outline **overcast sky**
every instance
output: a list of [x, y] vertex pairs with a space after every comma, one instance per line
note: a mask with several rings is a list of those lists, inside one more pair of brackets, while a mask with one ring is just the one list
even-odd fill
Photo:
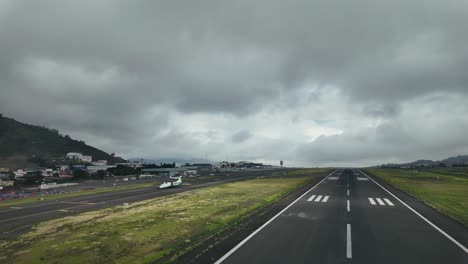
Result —
[[314, 166], [358, 166], [421, 159], [439, 159], [458, 154], [468, 154], [468, 1], [397, 0], [389, 1], [311, 1], [251, 1], [176, 1], [34, 1], [0, 0], [0, 112], [19, 121], [53, 127], [93, 146], [127, 157], [163, 158], [167, 157], [192, 158], [208, 156], [210, 160], [254, 160], [279, 164], [279, 160], [285, 160], [285, 165]]

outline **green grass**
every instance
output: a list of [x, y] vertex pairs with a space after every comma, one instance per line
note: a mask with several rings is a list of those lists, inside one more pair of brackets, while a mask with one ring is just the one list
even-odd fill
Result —
[[367, 171], [385, 181], [410, 194], [429, 205], [457, 220], [468, 227], [468, 168], [435, 168], [433, 169], [416, 170], [410, 169], [367, 169]]
[[229, 183], [139, 202], [126, 207], [122, 206], [95, 211], [41, 223], [33, 231], [20, 237], [15, 241], [4, 241], [0, 246], [0, 262], [6, 263], [146, 263], [157, 261], [173, 262], [180, 256], [208, 238], [227, 229], [238, 226], [241, 221], [257, 210], [273, 203], [288, 193], [310, 182], [315, 177], [297, 177], [295, 178], [280, 178], [258, 179]]
[[[24, 198], [20, 198], [2, 201], [0, 203], [0, 208], [5, 207], [23, 205], [33, 203], [35, 203], [52, 200], [58, 200], [66, 198], [74, 197], [92, 194], [107, 192], [126, 190], [133, 189], [149, 187], [154, 186], [154, 183], [142, 183], [140, 184], [136, 184], [121, 186], [114, 187], [102, 188], [87, 190], [82, 190], [74, 192], [67, 193], [63, 193], [51, 194], [42, 196], [38, 195]], [[43, 200], [40, 199], [43, 198]]]

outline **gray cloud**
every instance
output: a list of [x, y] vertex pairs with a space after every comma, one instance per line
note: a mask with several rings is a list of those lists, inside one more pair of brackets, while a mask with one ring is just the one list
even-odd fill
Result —
[[245, 130], [241, 130], [243, 131], [239, 131], [232, 135], [231, 139], [233, 143], [241, 143], [251, 138], [252, 136], [252, 135], [249, 131]]
[[[416, 126], [406, 127], [406, 123], [423, 116], [412, 116], [408, 104], [421, 98], [431, 98], [442, 102], [419, 101], [422, 106], [460, 104], [459, 100], [444, 96], [436, 98], [435, 94], [448, 94], [464, 98], [468, 96], [468, 78], [465, 72], [468, 67], [468, 27], [468, 5], [459, 1], [287, 1], [232, 1], [224, 2], [204, 0], [195, 2], [179, 1], [5, 1], [0, 4], [0, 112], [27, 122], [53, 126], [114, 152], [164, 156], [167, 141], [173, 136], [186, 139], [180, 141], [194, 146], [194, 153], [187, 154], [182, 144], [171, 150], [171, 155], [196, 155], [206, 149], [219, 159], [226, 154], [211, 147], [227, 140], [232, 143], [224, 148], [242, 153], [258, 144], [288, 147], [287, 153], [291, 159], [322, 162], [375, 161], [390, 158], [411, 158], [429, 149], [416, 146], [435, 146], [430, 139], [418, 136], [420, 132]], [[343, 135], [323, 135], [313, 142], [307, 142], [307, 136], [283, 139], [272, 138], [274, 123], [261, 123], [268, 128], [251, 128], [272, 109], [282, 111], [295, 122], [284, 133], [295, 134], [313, 119], [332, 120], [321, 127], [344, 130]], [[403, 141], [402, 146], [415, 146], [415, 155], [401, 156], [397, 148], [379, 156], [387, 147], [379, 142]], [[457, 145], [446, 141], [446, 154], [468, 144], [458, 137]], [[451, 108], [433, 118], [436, 123], [451, 119]], [[259, 159], [274, 158], [270, 148], [265, 145], [265, 151], [254, 155]], [[255, 144], [247, 135], [232, 135], [232, 131], [250, 131], [260, 143]], [[313, 150], [327, 146], [325, 159], [314, 155]], [[456, 128], [465, 125], [465, 119], [443, 124]], [[198, 122], [199, 115], [209, 115], [213, 122]], [[422, 126], [431, 132], [439, 129], [422, 122]], [[159, 147], [147, 150], [148, 141]]]

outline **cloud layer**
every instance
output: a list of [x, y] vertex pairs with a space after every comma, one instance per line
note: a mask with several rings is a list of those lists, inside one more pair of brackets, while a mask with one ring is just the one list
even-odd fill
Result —
[[227, 1], [98, 1], [0, 1], [0, 111], [21, 121], [52, 126], [101, 148], [129, 157], [202, 157], [207, 153], [211, 159], [248, 159], [278, 163], [281, 158], [295, 165], [361, 165], [426, 158], [438, 159], [448, 155], [468, 153], [467, 127], [468, 69], [468, 6], [464, 1], [420, 1]]

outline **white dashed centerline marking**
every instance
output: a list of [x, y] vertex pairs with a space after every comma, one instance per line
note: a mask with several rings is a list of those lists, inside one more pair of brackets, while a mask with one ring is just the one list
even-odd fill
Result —
[[347, 236], [346, 253], [346, 257], [348, 258], [352, 258], [352, 250], [351, 233], [351, 225], [349, 224], [347, 224]]
[[323, 196], [321, 195], [319, 195], [315, 200], [315, 202], [319, 202]]
[[376, 203], [373, 198], [368, 198], [370, 203], [373, 205], [376, 205]]
[[395, 205], [389, 200], [390, 199], [384, 198], [384, 199], [384, 200], [388, 205], [393, 206]]
[[309, 201], [309, 202], [313, 200], [315, 200], [313, 199], [317, 196], [316, 195], [312, 195], [307, 201]]
[[351, 201], [347, 200], [347, 211], [350, 212], [350, 202]]
[[347, 190], [347, 196], [351, 195], [350, 194], [349, 190]]
[[336, 176], [332, 177], [328, 177], [328, 180], [337, 180], [340, 178], [338, 177], [334, 177]]
[[381, 205], [384, 205], [385, 207], [385, 203], [379, 198], [376, 198], [377, 202]]
[[323, 200], [322, 199], [322, 203], [323, 201], [324, 203], [328, 201], [329, 197], [330, 196], [325, 196]]

